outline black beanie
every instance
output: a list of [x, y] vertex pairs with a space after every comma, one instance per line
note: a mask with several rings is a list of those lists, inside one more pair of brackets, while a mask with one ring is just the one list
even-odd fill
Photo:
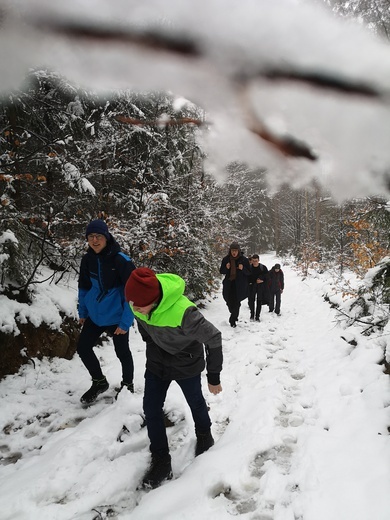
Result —
[[236, 242], [232, 242], [232, 244], [230, 246], [230, 250], [235, 249], [240, 250], [239, 244]]
[[111, 239], [110, 238], [110, 234], [107, 225], [104, 221], [100, 219], [96, 219], [96, 220], [91, 221], [88, 225], [86, 229], [86, 235], [87, 239], [89, 234], [95, 233], [99, 234], [104, 235], [107, 240]]

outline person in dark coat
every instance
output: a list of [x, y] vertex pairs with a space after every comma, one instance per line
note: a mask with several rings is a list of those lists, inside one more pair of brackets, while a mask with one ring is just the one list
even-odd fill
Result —
[[195, 426], [196, 440], [195, 456], [201, 455], [215, 443], [211, 433], [211, 422], [207, 405], [202, 392], [201, 374], [206, 366], [208, 389], [214, 396], [222, 391], [220, 376], [223, 360], [221, 332], [203, 316], [194, 303], [184, 295], [185, 281], [177, 275], [170, 273], [157, 274], [150, 269], [142, 267], [133, 271], [125, 287], [125, 296], [135, 315], [140, 333], [146, 344], [146, 360], [145, 383], [143, 405], [152, 458], [150, 467], [143, 479], [142, 486], [146, 488], [155, 488], [164, 481], [172, 478], [171, 459], [164, 421], [163, 407], [170, 384], [174, 381], [179, 385], [191, 410]]
[[237, 242], [233, 242], [230, 246], [228, 255], [223, 258], [220, 267], [220, 273], [225, 275], [223, 282], [223, 297], [228, 307], [230, 314], [229, 322], [232, 327], [236, 327], [236, 323], [238, 319], [241, 303], [241, 301], [248, 297], [248, 287], [250, 272], [250, 267], [249, 260], [243, 255]]
[[281, 299], [281, 295], [284, 289], [284, 274], [279, 263], [278, 263], [273, 266], [269, 272], [269, 285], [270, 289], [269, 312], [274, 312], [280, 317]]
[[[268, 274], [268, 269], [265, 265], [260, 263], [259, 259], [259, 255], [255, 254], [252, 257], [252, 264], [250, 267], [251, 273], [249, 279], [249, 298], [248, 296], [250, 311], [250, 319], [253, 320], [260, 321], [261, 305], [269, 305], [270, 301], [269, 295]], [[254, 307], [256, 302], [256, 308]]]
[[86, 237], [89, 247], [81, 262], [78, 289], [78, 304], [79, 322], [82, 326], [77, 348], [77, 352], [92, 378], [92, 387], [81, 396], [81, 402], [85, 404], [94, 402], [98, 396], [110, 387], [103, 373], [98, 359], [93, 350], [100, 336], [105, 332], [112, 334], [116, 354], [122, 364], [122, 380], [120, 390], [125, 386], [133, 393], [133, 376], [134, 368], [132, 355], [129, 346], [129, 330], [134, 320], [134, 315], [125, 300], [124, 289], [128, 279], [135, 266], [131, 259], [121, 251], [120, 246], [109, 232], [107, 225], [103, 220], [98, 219], [89, 223], [86, 229]]

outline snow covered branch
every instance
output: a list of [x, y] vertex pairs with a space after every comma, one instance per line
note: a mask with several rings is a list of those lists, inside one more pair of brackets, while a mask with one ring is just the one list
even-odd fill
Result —
[[204, 109], [213, 127], [203, 131], [208, 170], [221, 178], [225, 176], [226, 163], [238, 161], [268, 169], [270, 186], [276, 188], [286, 182], [298, 187], [313, 180], [325, 186], [339, 199], [389, 193], [390, 147], [389, 103], [390, 81], [390, 47], [360, 27], [340, 18], [320, 6], [286, 0], [280, 2], [244, 0], [238, 3], [232, 0], [199, 0], [195, 10], [190, 0], [173, 0], [167, 3], [151, 0], [146, 5], [138, 0], [118, 0], [109, 6], [102, 0], [91, 0], [88, 4], [70, 0], [64, 4], [40, 0], [21, 0], [11, 3], [3, 0], [4, 30], [0, 36], [0, 65], [10, 73], [1, 76], [0, 89], [7, 92], [21, 83], [27, 70], [32, 67], [51, 67], [76, 83], [106, 94], [114, 89], [129, 89], [136, 91], [166, 90], [189, 99]]

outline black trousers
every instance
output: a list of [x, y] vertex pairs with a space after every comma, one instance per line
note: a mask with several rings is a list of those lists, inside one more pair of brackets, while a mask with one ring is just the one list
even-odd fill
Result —
[[132, 355], [129, 346], [129, 333], [118, 335], [113, 334], [118, 325], [106, 326], [101, 327], [97, 325], [88, 318], [83, 325], [78, 342], [77, 351], [82, 361], [93, 379], [100, 379], [104, 377], [101, 368], [100, 363], [93, 349], [101, 335], [106, 332], [112, 335], [116, 354], [122, 365], [122, 375], [124, 383], [133, 383], [134, 367]]
[[281, 301], [281, 294], [280, 290], [276, 291], [271, 291], [270, 298], [269, 311], [272, 312], [275, 308], [275, 313], [279, 314], [280, 313]]
[[232, 284], [231, 288], [230, 289], [229, 296], [227, 301], [227, 305], [230, 313], [229, 323], [231, 324], [235, 324], [238, 319], [241, 304], [237, 297], [237, 294], [235, 284]]
[[256, 318], [259, 318], [261, 311], [262, 302], [264, 298], [263, 295], [263, 289], [261, 286], [262, 284], [253, 283], [249, 288], [249, 298], [248, 296], [251, 318], [255, 317], [255, 302], [256, 304]]

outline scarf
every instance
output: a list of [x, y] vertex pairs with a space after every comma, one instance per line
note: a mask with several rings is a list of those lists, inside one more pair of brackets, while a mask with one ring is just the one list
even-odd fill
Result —
[[229, 279], [230, 281], [234, 281], [236, 278], [236, 273], [237, 275], [236, 268], [236, 261], [238, 258], [238, 257], [236, 258], [231, 255], [230, 256], [230, 274]]

